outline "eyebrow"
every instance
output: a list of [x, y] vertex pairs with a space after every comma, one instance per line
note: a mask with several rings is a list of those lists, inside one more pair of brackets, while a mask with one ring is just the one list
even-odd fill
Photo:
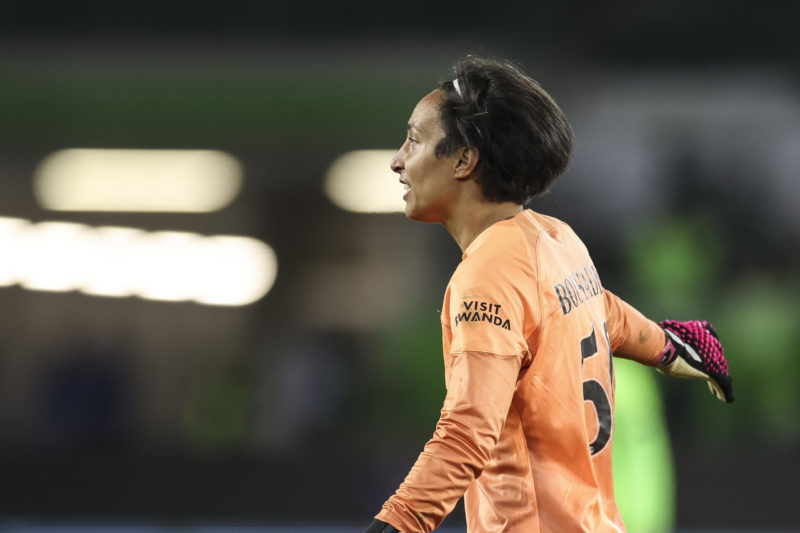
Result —
[[414, 124], [412, 123], [408, 123], [407, 126], [407, 130], [414, 130], [418, 132], [420, 131], [418, 127]]

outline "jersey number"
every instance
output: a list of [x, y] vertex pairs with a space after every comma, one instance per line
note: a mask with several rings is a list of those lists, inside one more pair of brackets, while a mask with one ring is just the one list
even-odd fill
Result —
[[[608, 395], [604, 387], [598, 380], [589, 378], [583, 381], [583, 392], [584, 400], [592, 403], [596, 414], [598, 427], [596, 439], [589, 444], [591, 455], [595, 455], [605, 448], [610, 440], [613, 417], [611, 406]], [[594, 324], [592, 324], [592, 331], [590, 335], [584, 338], [580, 342], [582, 361], [599, 353]], [[610, 382], [613, 388], [613, 361], [607, 327], [604, 322], [603, 326], [606, 343], [608, 347]]]

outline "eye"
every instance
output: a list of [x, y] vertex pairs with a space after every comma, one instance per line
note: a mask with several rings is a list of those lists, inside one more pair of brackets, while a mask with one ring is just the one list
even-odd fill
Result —
[[418, 144], [418, 140], [410, 136], [408, 136], [407, 139], [411, 144]]

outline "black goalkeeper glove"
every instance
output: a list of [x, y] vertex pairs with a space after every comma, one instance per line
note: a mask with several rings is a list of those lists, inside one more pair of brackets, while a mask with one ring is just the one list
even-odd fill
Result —
[[373, 520], [369, 526], [364, 533], [402, 533], [397, 529], [387, 523], [377, 519], [373, 519]]
[[734, 401], [732, 381], [723, 348], [712, 325], [705, 321], [694, 321], [682, 322], [666, 320], [659, 323], [666, 333], [666, 344], [657, 370], [665, 374], [681, 378], [706, 380], [710, 390], [716, 397], [725, 402], [730, 403]]

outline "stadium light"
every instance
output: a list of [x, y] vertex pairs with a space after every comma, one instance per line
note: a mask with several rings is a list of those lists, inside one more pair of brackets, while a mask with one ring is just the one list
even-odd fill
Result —
[[41, 206], [47, 209], [61, 211], [185, 212], [211, 212], [221, 209], [231, 203], [240, 190], [242, 182], [242, 169], [238, 160], [229, 154], [213, 150], [65, 149], [53, 153], [44, 158], [34, 173], [34, 193]]
[[61, 222], [43, 222], [35, 224], [23, 219], [0, 217], [0, 282], [0, 286], [18, 285], [29, 290], [66, 292], [78, 291], [91, 296], [124, 297], [137, 296], [147, 300], [170, 301], [191, 301], [205, 305], [226, 306], [241, 306], [255, 302], [269, 292], [277, 277], [277, 257], [270, 246], [254, 238], [231, 235], [206, 236], [187, 232], [148, 232], [135, 228], [113, 227], [91, 227], [86, 225]]
[[21, 218], [0, 217], [0, 258], [0, 287], [14, 285], [18, 282], [16, 272], [16, 262], [18, 259], [18, 251], [21, 247], [19, 241], [19, 237], [28, 226], [30, 226], [30, 222]]
[[334, 204], [344, 210], [361, 213], [390, 213], [403, 212], [405, 205], [402, 199], [404, 192], [396, 174], [391, 171], [389, 165], [395, 150], [360, 150], [346, 153], [337, 158], [327, 170], [325, 182], [325, 193]]
[[87, 226], [83, 224], [60, 222], [44, 222], [27, 226], [16, 239], [17, 249], [11, 251], [12, 255], [1, 254], [16, 263], [15, 272], [20, 285], [24, 288], [33, 290], [62, 292], [69, 291], [84, 284], [87, 272], [84, 266], [86, 256], [85, 251], [92, 246], [93, 235]]
[[85, 265], [88, 272], [86, 282], [80, 290], [86, 294], [97, 296], [114, 297], [123, 297], [130, 296], [134, 291], [135, 280], [142, 272], [138, 270], [140, 264], [139, 257], [141, 256], [139, 244], [148, 233], [143, 230], [134, 228], [116, 227], [96, 227], [93, 231], [96, 238], [90, 247], [84, 251]]

